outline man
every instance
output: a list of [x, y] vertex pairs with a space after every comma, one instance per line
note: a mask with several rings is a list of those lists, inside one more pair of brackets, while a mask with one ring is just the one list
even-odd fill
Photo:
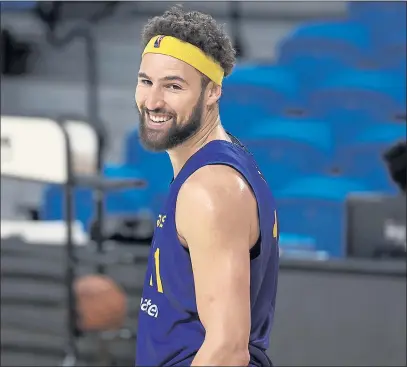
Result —
[[388, 172], [391, 178], [398, 186], [402, 193], [407, 194], [407, 141], [400, 141], [395, 144], [385, 151], [383, 157], [387, 167]]
[[228, 37], [210, 16], [197, 12], [184, 12], [178, 8], [173, 9], [149, 21], [143, 32], [144, 50], [140, 67], [135, 98], [140, 115], [140, 139], [146, 148], [153, 151], [168, 151], [175, 176], [170, 186], [167, 202], [157, 220], [140, 308], [137, 339], [136, 364], [140, 366], [263, 366], [272, 365], [266, 354], [274, 314], [278, 268], [278, 234], [276, 213], [271, 193], [252, 157], [238, 141], [224, 130], [220, 121], [218, 103], [222, 90], [222, 78], [230, 74], [235, 62], [235, 53]]

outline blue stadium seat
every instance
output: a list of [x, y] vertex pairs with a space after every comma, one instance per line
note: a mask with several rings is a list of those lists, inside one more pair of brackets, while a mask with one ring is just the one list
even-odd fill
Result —
[[279, 118], [260, 121], [258, 125], [249, 129], [245, 132], [244, 136], [240, 137], [242, 142], [254, 156], [264, 176], [271, 186], [272, 189], [279, 189], [292, 180], [304, 174], [319, 173], [326, 171], [330, 161], [331, 156], [332, 140], [329, 126], [323, 122], [311, 120], [299, 120], [291, 119]]
[[[382, 122], [367, 120], [357, 120], [353, 118], [352, 113], [350, 113], [349, 117], [341, 121], [330, 121], [332, 131], [334, 148], [334, 155], [343, 154], [343, 151], [346, 151], [351, 144], [359, 144], [359, 139], [362, 139], [365, 133], [375, 129], [375, 125], [379, 128], [387, 126], [387, 128], [391, 130], [392, 128], [401, 129], [406, 126], [404, 121], [396, 122], [392, 121], [388, 122]], [[385, 134], [382, 138], [385, 139]]]
[[387, 73], [391, 73], [398, 77], [398, 78], [406, 80], [406, 51], [404, 51], [403, 55], [395, 55], [395, 54], [382, 49], [380, 49], [375, 52], [378, 54], [377, 59], [380, 69]]
[[342, 42], [356, 46], [359, 49], [364, 49], [370, 47], [369, 39], [365, 29], [355, 22], [345, 21], [316, 21], [318, 22], [302, 23], [302, 26], [297, 27], [291, 35], [289, 39], [315, 39], [328, 40], [333, 42], [337, 41]]
[[[405, 30], [406, 20], [406, 3], [403, 1], [368, 1], [364, 2], [354, 1], [350, 1], [348, 4], [348, 15], [350, 19], [361, 23], [369, 27], [373, 27], [382, 28], [382, 33], [391, 33], [393, 27], [397, 27]], [[384, 32], [384, 27], [388, 28], [388, 32]]]
[[279, 221], [281, 231], [302, 236], [306, 236], [315, 239], [315, 251], [326, 252], [330, 256], [336, 258], [344, 257], [346, 248], [345, 243], [346, 239], [345, 230], [345, 202], [346, 198], [350, 193], [359, 192], [366, 192], [367, 188], [360, 182], [339, 178], [335, 178], [319, 176], [312, 176], [303, 178], [289, 184], [286, 188], [275, 192], [276, 201], [278, 205]]
[[383, 159], [383, 153], [398, 141], [405, 140], [407, 132], [406, 124], [400, 124], [390, 123], [388, 124], [373, 124], [368, 128], [354, 136], [350, 135], [347, 143], [338, 149], [335, 160], [341, 173], [346, 177], [366, 182], [375, 190], [390, 193], [396, 192], [396, 187], [393, 183], [387, 171], [386, 165]]
[[394, 39], [381, 39], [380, 40], [381, 36], [375, 38], [375, 43], [377, 44], [377, 48], [373, 56], [377, 64], [380, 68], [385, 69], [392, 70], [400, 74], [400, 76], [405, 78], [406, 72], [406, 41]]
[[316, 239], [309, 236], [282, 232], [279, 236], [279, 244], [280, 256], [287, 258], [287, 257], [299, 259], [325, 260], [329, 258], [328, 254], [324, 251], [318, 251], [316, 248]]
[[405, 20], [403, 26], [398, 26], [393, 24], [391, 29], [387, 32], [383, 32], [383, 30], [380, 26], [371, 30], [372, 35], [373, 45], [377, 48], [383, 49], [385, 48], [389, 51], [398, 51], [394, 48], [400, 48], [400, 51], [405, 51], [406, 43], [406, 38]]
[[295, 108], [299, 100], [298, 95], [298, 84], [296, 79], [291, 70], [283, 67], [279, 67], [271, 65], [240, 65], [236, 69], [224, 82], [222, 96], [220, 100], [220, 111], [222, 122], [226, 129], [232, 131], [236, 134], [250, 126], [257, 123], [258, 119], [282, 115], [287, 112], [290, 108]]
[[279, 45], [279, 54], [278, 63], [284, 66], [291, 67], [298, 75], [302, 83], [306, 83], [307, 87], [311, 87], [319, 82], [319, 81], [341, 69], [354, 68], [363, 65], [371, 49], [370, 38], [365, 28], [359, 24], [350, 22], [336, 21], [326, 22], [306, 23], [299, 27]]
[[372, 30], [372, 39], [374, 46], [374, 54], [373, 56], [378, 66], [386, 69], [390, 67], [395, 68], [405, 76], [406, 62], [405, 64], [407, 47], [406, 34], [406, 25], [398, 27], [394, 26], [386, 32], [383, 32], [383, 28], [381, 26]]
[[406, 87], [405, 80], [393, 74], [379, 71], [347, 71], [336, 75], [330, 78], [309, 93], [308, 98], [308, 103], [312, 114], [320, 118], [339, 121], [348, 119], [352, 119], [355, 123], [366, 120], [383, 122], [384, 121], [397, 121], [399, 117], [406, 114]]
[[157, 215], [162, 207], [168, 191], [170, 182], [173, 176], [173, 172], [170, 160], [166, 153], [153, 153], [148, 151], [143, 148], [139, 140], [138, 129], [135, 129], [126, 136], [125, 141], [124, 162], [127, 166], [135, 169], [141, 173], [148, 183], [147, 191], [150, 202], [149, 203], [149, 208]]
[[380, 67], [388, 69], [398, 66], [400, 61], [405, 58], [406, 52], [406, 3], [402, 1], [397, 2], [393, 1], [383, 2], [364, 2], [349, 2], [349, 17], [353, 20], [363, 25], [369, 32], [374, 50], [373, 59]]
[[[140, 189], [125, 189], [118, 191], [113, 191], [106, 194], [105, 199], [105, 207], [107, 215], [134, 215], [136, 218], [139, 213], [144, 212], [148, 209], [148, 197], [146, 194], [146, 188]], [[40, 216], [41, 220], [63, 220], [65, 217], [64, 192], [64, 187], [60, 185], [47, 185], [42, 194], [42, 201], [40, 207]], [[95, 217], [95, 206], [93, 198], [93, 192], [90, 188], [80, 187], [74, 188], [74, 218], [82, 223], [87, 232]], [[124, 166], [106, 165], [104, 169], [104, 175], [106, 179], [112, 178], [115, 179], [138, 179], [142, 178], [141, 174], [137, 171]]]
[[168, 188], [169, 183], [173, 176], [173, 172], [170, 160], [167, 153], [163, 152], [158, 153], [147, 151], [141, 144], [139, 140], [138, 129], [134, 129], [125, 137], [125, 144], [124, 163], [130, 167], [134, 168], [141, 172], [148, 180], [152, 179], [160, 188], [164, 187]]
[[352, 137], [349, 140], [349, 144], [368, 144], [372, 143], [385, 144], [392, 144], [394, 141], [406, 139], [407, 125], [403, 123], [383, 123], [381, 124], [371, 124], [371, 126], [357, 136]]

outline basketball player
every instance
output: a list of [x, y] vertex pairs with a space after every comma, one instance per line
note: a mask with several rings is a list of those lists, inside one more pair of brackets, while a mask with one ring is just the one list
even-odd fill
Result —
[[168, 199], [157, 220], [140, 307], [137, 339], [136, 364], [142, 366], [269, 366], [271, 362], [266, 355], [275, 307], [278, 266], [278, 234], [275, 206], [270, 190], [259, 171], [253, 158], [237, 140], [222, 128], [218, 104], [221, 95], [223, 78], [230, 74], [235, 62], [235, 54], [229, 38], [210, 16], [197, 12], [185, 12], [178, 7], [148, 21], [143, 33], [144, 47], [135, 97], [140, 116], [139, 134], [143, 145], [151, 151], [167, 151], [173, 167], [174, 177], [169, 188]]

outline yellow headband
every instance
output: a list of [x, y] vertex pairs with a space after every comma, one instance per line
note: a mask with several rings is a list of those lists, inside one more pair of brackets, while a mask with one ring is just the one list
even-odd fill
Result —
[[218, 85], [221, 85], [223, 80], [224, 72], [221, 66], [203, 52], [197, 47], [191, 44], [170, 36], [154, 36], [146, 46], [142, 55], [143, 56], [147, 53], [151, 53], [167, 55], [183, 61], [196, 69], [205, 75]]

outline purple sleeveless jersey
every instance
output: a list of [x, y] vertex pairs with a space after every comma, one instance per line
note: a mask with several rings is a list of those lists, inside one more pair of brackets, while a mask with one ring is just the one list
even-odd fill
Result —
[[188, 177], [204, 165], [226, 165], [232, 167], [244, 177], [251, 187], [257, 199], [261, 234], [259, 240], [251, 252], [251, 329], [249, 349], [251, 356], [250, 366], [272, 365], [265, 352], [269, 345], [269, 338], [273, 321], [276, 297], [279, 261], [278, 239], [275, 204], [270, 189], [261, 174], [252, 156], [234, 137], [232, 142], [217, 140], [210, 142], [197, 152], [189, 159], [171, 185], [167, 200], [157, 220], [144, 286], [139, 313], [136, 355], [136, 366], [189, 366], [204, 340], [205, 330], [199, 319], [197, 309], [191, 260], [188, 252], [178, 240], [175, 223], [175, 207], [179, 190]]

